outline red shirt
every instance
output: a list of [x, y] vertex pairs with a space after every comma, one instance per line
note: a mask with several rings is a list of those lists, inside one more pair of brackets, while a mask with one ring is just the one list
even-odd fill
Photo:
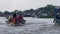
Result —
[[24, 18], [22, 16], [18, 16], [18, 20], [22, 20]]

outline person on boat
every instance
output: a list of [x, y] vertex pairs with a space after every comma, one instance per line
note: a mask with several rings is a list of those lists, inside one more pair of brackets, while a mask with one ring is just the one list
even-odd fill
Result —
[[60, 19], [60, 11], [58, 14], [57, 12], [56, 19]]
[[20, 15], [18, 15], [17, 19], [18, 23], [22, 23], [23, 17], [21, 13]]
[[15, 12], [13, 14], [13, 18], [12, 23], [16, 24], [17, 20], [17, 10], [15, 10]]

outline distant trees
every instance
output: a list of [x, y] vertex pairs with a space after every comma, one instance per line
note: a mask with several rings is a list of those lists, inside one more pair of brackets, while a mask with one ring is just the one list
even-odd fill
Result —
[[0, 16], [3, 16], [3, 12], [0, 12]]
[[53, 16], [54, 18], [54, 12], [55, 6], [51, 5], [48, 5], [44, 7], [41, 7], [35, 10], [34, 9], [24, 10], [26, 11], [15, 10], [11, 12], [7, 11], [3, 12], [5, 13], [1, 12], [0, 11], [0, 16], [5, 15], [11, 15], [15, 12], [17, 12], [17, 15], [21, 14], [22, 12], [23, 16], [30, 16], [34, 15], [38, 17], [40, 17], [42, 13], [43, 14], [47, 14], [49, 16]]
[[35, 10], [36, 15], [39, 16], [38, 13], [39, 12], [48, 14], [48, 16], [54, 16], [54, 10], [55, 6], [51, 5], [47, 5], [46, 7], [42, 7]]
[[6, 11], [5, 10], [4, 15], [10, 15], [10, 12]]
[[32, 9], [28, 10], [26, 10], [23, 12], [24, 16], [28, 17], [32, 17], [32, 16], [34, 12], [34, 10]]

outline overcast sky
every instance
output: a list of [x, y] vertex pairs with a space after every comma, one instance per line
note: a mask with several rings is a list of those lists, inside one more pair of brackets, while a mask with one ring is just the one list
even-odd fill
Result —
[[0, 11], [6, 11], [4, 10], [12, 11], [16, 9], [21, 10], [25, 10], [33, 8], [33, 9], [37, 9], [37, 8], [46, 6], [48, 4], [60, 6], [60, 0], [0, 0]]

